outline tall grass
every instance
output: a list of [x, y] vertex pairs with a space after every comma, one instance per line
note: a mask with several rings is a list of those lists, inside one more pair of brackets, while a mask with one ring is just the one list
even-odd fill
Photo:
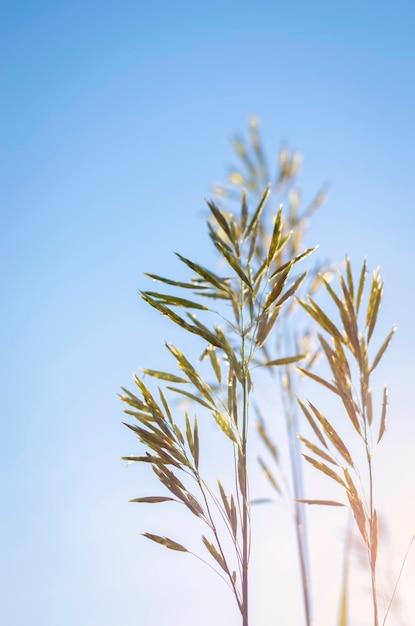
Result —
[[[171, 371], [144, 369], [142, 378], [134, 376], [135, 392], [123, 388], [122, 398], [133, 421], [125, 425], [137, 435], [140, 453], [123, 459], [149, 466], [163, 487], [163, 495], [141, 496], [131, 501], [154, 504], [175, 502], [183, 505], [202, 527], [199, 550], [167, 537], [144, 531], [145, 537], [172, 550], [189, 553], [207, 562], [229, 585], [244, 626], [249, 625], [249, 563], [251, 540], [251, 496], [249, 458], [258, 456], [260, 466], [277, 494], [288, 490], [292, 504], [305, 626], [313, 622], [306, 513], [306, 505], [348, 506], [366, 548], [372, 588], [373, 626], [383, 623], [379, 614], [377, 577], [378, 517], [374, 493], [373, 453], [385, 432], [387, 408], [386, 386], [378, 409], [372, 398], [371, 379], [385, 352], [396, 328], [373, 351], [372, 344], [384, 287], [378, 271], [374, 271], [368, 290], [366, 260], [356, 279], [348, 258], [343, 272], [338, 271], [338, 289], [329, 282], [335, 271], [322, 262], [313, 262], [315, 246], [306, 249], [304, 242], [310, 220], [327, 196], [323, 188], [309, 205], [302, 209], [296, 181], [302, 157], [281, 149], [276, 173], [270, 171], [259, 136], [257, 119], [251, 121], [248, 141], [234, 140], [240, 164], [232, 169], [226, 184], [214, 188], [217, 199], [208, 201], [207, 231], [220, 263], [212, 269], [178, 254], [190, 276], [185, 282], [153, 274], [146, 275], [161, 286], [160, 291], [147, 290], [140, 293], [145, 302], [196, 339], [202, 356], [196, 364], [175, 345], [165, 344], [174, 364]], [[277, 446], [268, 429], [276, 415], [263, 416], [257, 405], [254, 378], [272, 375], [282, 403], [289, 454], [289, 467], [282, 468]], [[212, 482], [206, 475], [198, 418], [207, 413], [214, 422], [231, 461], [229, 473]], [[298, 396], [302, 377], [306, 377], [337, 398], [354, 433], [352, 442], [335, 429], [332, 421], [312, 402]], [[345, 496], [345, 501], [306, 498], [303, 485], [303, 460], [339, 485]], [[337, 319], [317, 303], [319, 288], [326, 290], [337, 310]], [[339, 626], [347, 625], [347, 571], [345, 567]], [[331, 378], [324, 378], [314, 370], [319, 354], [326, 358]], [[256, 427], [264, 452], [252, 447], [252, 426]], [[191, 404], [194, 416], [173, 401], [179, 397]], [[364, 467], [353, 453], [360, 445], [364, 452]], [[319, 347], [313, 349], [311, 338], [315, 335]], [[274, 199], [286, 199], [286, 209]], [[311, 434], [304, 435], [307, 423]], [[154, 380], [145, 384], [144, 377]]]

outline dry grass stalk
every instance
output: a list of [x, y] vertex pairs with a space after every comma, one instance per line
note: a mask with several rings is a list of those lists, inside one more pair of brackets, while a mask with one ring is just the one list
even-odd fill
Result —
[[[307, 447], [306, 461], [342, 487], [365, 545], [372, 579], [374, 626], [379, 626], [376, 579], [378, 535], [372, 471], [373, 440], [381, 441], [386, 428], [387, 394], [385, 386], [379, 419], [374, 419], [370, 378], [383, 356], [394, 333], [393, 328], [374, 356], [369, 358], [369, 347], [377, 320], [383, 289], [378, 271], [374, 273], [363, 321], [358, 318], [364, 295], [367, 270], [365, 261], [356, 284], [347, 258], [345, 274], [339, 274], [340, 293], [331, 288], [325, 266], [320, 264], [298, 271], [316, 248], [305, 248], [304, 240], [310, 218], [325, 200], [323, 189], [304, 211], [294, 184], [301, 162], [300, 154], [281, 150], [276, 174], [270, 171], [259, 136], [257, 119], [252, 119], [248, 144], [237, 138], [234, 145], [242, 166], [232, 170], [226, 186], [216, 187], [216, 193], [231, 202], [237, 199], [238, 211], [233, 212], [214, 201], [207, 201], [210, 214], [207, 224], [209, 235], [224, 268], [220, 273], [178, 254], [177, 258], [193, 273], [185, 283], [153, 274], [146, 275], [164, 286], [163, 291], [141, 291], [143, 300], [182, 329], [199, 339], [202, 356], [197, 366], [173, 344], [165, 344], [175, 364], [175, 372], [144, 369], [143, 374], [160, 383], [156, 392], [135, 376], [136, 393], [124, 389], [121, 398], [134, 422], [126, 424], [136, 435], [144, 453], [124, 459], [149, 465], [167, 494], [137, 497], [132, 502], [155, 504], [170, 502], [180, 503], [206, 528], [201, 537], [201, 554], [172, 539], [146, 532], [143, 536], [172, 550], [190, 553], [210, 564], [231, 588], [244, 626], [249, 626], [248, 575], [251, 534], [251, 504], [247, 463], [250, 452], [249, 424], [256, 415], [256, 428], [269, 461], [260, 454], [259, 463], [276, 494], [291, 494], [302, 587], [305, 626], [311, 626], [312, 615], [305, 504], [344, 506], [342, 502], [304, 497], [301, 446]], [[356, 436], [365, 450], [368, 480], [366, 485], [353, 457], [353, 450], [316, 405], [297, 400], [298, 382], [304, 375], [339, 397]], [[279, 451], [268, 430], [269, 422], [253, 402], [253, 371], [260, 367], [277, 377], [284, 413], [290, 456], [290, 472], [281, 468]], [[198, 419], [171, 402], [175, 396], [192, 403], [197, 413], [209, 413], [217, 427], [217, 434], [227, 442], [234, 469], [232, 480], [221, 477], [211, 485], [205, 475]], [[341, 327], [315, 302], [315, 293], [324, 284], [338, 311]], [[297, 326], [295, 311], [303, 310], [321, 330], [318, 349], [312, 348], [309, 327]], [[320, 352], [325, 355], [333, 377], [330, 381], [320, 376], [312, 369]], [[345, 570], [339, 624], [347, 626], [347, 582]], [[297, 435], [300, 415], [304, 415], [316, 440]], [[288, 211], [270, 209], [273, 196], [286, 195]], [[308, 298], [296, 297], [303, 288]], [[206, 363], [212, 374], [205, 376]]]

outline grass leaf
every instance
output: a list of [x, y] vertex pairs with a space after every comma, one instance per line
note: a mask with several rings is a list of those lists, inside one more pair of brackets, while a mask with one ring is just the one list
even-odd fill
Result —
[[245, 233], [245, 241], [257, 225], [262, 211], [264, 207], [270, 192], [270, 186], [268, 185], [266, 189], [262, 195], [258, 206], [251, 220]]
[[334, 393], [338, 395], [339, 393], [338, 389], [333, 385], [324, 379], [310, 371], [311, 370], [306, 370], [301, 368], [297, 366], [296, 369], [302, 374], [311, 378], [315, 381], [324, 386], [328, 389]]
[[385, 385], [383, 394], [382, 411], [381, 416], [379, 433], [377, 441], [378, 444], [380, 442], [383, 436], [386, 429], [386, 419], [388, 400], [387, 388]]
[[268, 367], [271, 366], [277, 366], [286, 365], [297, 362], [302, 359], [306, 358], [307, 354], [299, 354], [294, 356], [288, 357], [284, 357], [265, 362], [264, 365]]
[[199, 288], [194, 282], [190, 283], [185, 283], [166, 278], [161, 276], [149, 273], [145, 273], [146, 276], [156, 281], [157, 281], [176, 287], [187, 289], [194, 289], [192, 290]]
[[234, 234], [232, 231], [226, 218], [215, 204], [213, 201], [207, 200], [207, 204], [209, 208], [216, 220], [216, 221], [220, 227], [227, 236], [231, 243], [235, 244]]
[[338, 465], [335, 459], [328, 454], [323, 450], [311, 442], [309, 440], [298, 434], [297, 436], [302, 443], [314, 453], [330, 463], [335, 464], [333, 465]]
[[193, 457], [194, 457], [194, 444], [193, 435], [190, 423], [188, 412], [186, 412], [185, 417], [186, 433], [186, 437], [190, 451]]
[[350, 259], [349, 257], [346, 257], [346, 271], [348, 286], [348, 291], [350, 295], [350, 299], [354, 305], [354, 290], [353, 277], [351, 268]]
[[353, 515], [366, 546], [370, 547], [369, 544], [366, 527], [366, 517], [361, 499], [355, 485], [347, 468], [342, 468], [347, 482], [346, 488], [346, 492], [352, 511]]
[[275, 306], [279, 307], [291, 297], [292, 297], [301, 285], [307, 275], [307, 272], [305, 272], [299, 276], [288, 290], [275, 302]]
[[267, 256], [265, 263], [269, 267], [274, 259], [275, 253], [277, 252], [279, 245], [281, 236], [282, 212], [282, 205], [280, 205], [276, 215], [272, 234], [268, 251]]
[[324, 415], [309, 401], [309, 405], [314, 414], [319, 421], [323, 428], [327, 436], [336, 448], [351, 467], [353, 467], [353, 461], [349, 451], [343, 441], [330, 423]]
[[328, 450], [328, 446], [320, 429], [313, 418], [310, 412], [301, 400], [297, 396], [297, 401], [301, 408], [309, 423], [317, 437], [324, 447]]
[[175, 551], [188, 552], [188, 549], [182, 545], [166, 537], [164, 537], [145, 532], [141, 535], [153, 541], [166, 547], [167, 548]]
[[232, 441], [237, 444], [238, 440], [236, 435], [233, 429], [231, 424], [227, 418], [218, 411], [214, 411], [214, 417], [216, 422], [223, 433]]
[[251, 290], [253, 289], [252, 284], [248, 277], [243, 270], [237, 258], [230, 252], [227, 249], [223, 244], [223, 243], [219, 241], [214, 243], [218, 249], [226, 260], [230, 266], [247, 286]]
[[301, 300], [296, 298], [297, 302], [303, 307], [316, 322], [334, 338], [343, 343], [346, 341], [343, 336], [332, 321], [331, 321], [318, 305], [308, 296], [309, 303], [305, 303], [305, 302]]
[[212, 405], [207, 403], [198, 396], [195, 395], [185, 391], [179, 388], [168, 386], [167, 389], [180, 394], [192, 400], [209, 409], [212, 409]]
[[153, 496], [155, 497], [145, 497], [137, 498], [129, 500], [129, 502], [136, 503], [158, 503], [168, 501], [177, 501], [173, 498], [169, 497], [159, 497]]
[[356, 299], [356, 311], [358, 314], [360, 307], [361, 301], [364, 289], [365, 282], [367, 273], [367, 263], [365, 258], [364, 260], [360, 276], [358, 289]]
[[195, 462], [195, 466], [197, 470], [199, 466], [199, 443], [198, 428], [198, 424], [197, 419], [195, 416], [194, 422], [193, 435], [194, 449], [194, 453], [193, 457]]
[[193, 262], [188, 259], [177, 253], [176, 252], [176, 256], [185, 264], [194, 271], [200, 276], [208, 283], [212, 285], [221, 291], [228, 291], [228, 287], [226, 281], [225, 281], [213, 273], [202, 266]]
[[148, 375], [155, 378], [177, 383], [188, 383], [188, 380], [172, 374], [166, 372], [142, 368], [143, 375]]
[[347, 506], [345, 504], [337, 501], [331, 500], [308, 499], [307, 499], [297, 499], [296, 502], [314, 505], [330, 506], [341, 507]]
[[220, 362], [217, 356], [213, 346], [209, 346], [211, 347], [208, 347], [208, 355], [213, 369], [216, 377], [219, 384], [221, 384], [222, 380], [222, 378]]
[[378, 352], [375, 357], [372, 365], [370, 369], [371, 374], [378, 364], [387, 348], [393, 336], [396, 331], [397, 327], [393, 326], [387, 337], [381, 346]]
[[149, 291], [144, 292], [144, 294], [149, 297], [156, 300], [160, 303], [167, 305], [176, 306], [201, 310], [209, 311], [210, 309], [203, 305], [187, 299], [182, 298], [175, 296], [171, 296], [167, 294], [162, 294], [155, 292]]
[[211, 555], [225, 572], [228, 573], [228, 569], [224, 560], [222, 556], [211, 542], [203, 535], [202, 536], [202, 540], [205, 546]]
[[281, 494], [282, 493], [277, 481], [276, 481], [275, 477], [261, 457], [258, 457], [258, 462], [264, 472], [265, 475], [277, 493]]
[[317, 469], [331, 478], [340, 484], [344, 487], [345, 486], [344, 482], [340, 476], [330, 468], [322, 462], [307, 455], [303, 454], [303, 457], [312, 465]]

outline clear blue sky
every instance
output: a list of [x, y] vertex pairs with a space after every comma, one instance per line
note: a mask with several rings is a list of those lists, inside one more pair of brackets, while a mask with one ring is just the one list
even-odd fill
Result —
[[[196, 259], [209, 250], [202, 217], [210, 183], [221, 181], [231, 160], [230, 135], [244, 131], [250, 114], [258, 113], [269, 154], [276, 153], [283, 139], [304, 152], [303, 192], [310, 195], [325, 181], [332, 183], [331, 197], [311, 234], [327, 255], [341, 260], [347, 251], [358, 264], [366, 253], [373, 268], [380, 263], [386, 282], [384, 328], [398, 323], [399, 332], [384, 371], [391, 388], [395, 426], [390, 425], [393, 450], [414, 448], [415, 432], [411, 392], [414, 378], [413, 287], [415, 208], [414, 148], [415, 144], [415, 10], [412, 2], [244, 2], [117, 2], [42, 1], [3, 2], [2, 39], [2, 135], [1, 230], [3, 314], [1, 380], [2, 431], [0, 457], [1, 509], [0, 622], [6, 626], [117, 626], [123, 621], [144, 626], [168, 624], [167, 604], [173, 602], [172, 624], [207, 624], [220, 615], [204, 598], [193, 577], [186, 609], [177, 608], [186, 585], [176, 570], [186, 557], [162, 553], [139, 537], [139, 531], [150, 530], [155, 511], [137, 512], [126, 500], [142, 493], [146, 484], [139, 472], [126, 472], [118, 457], [134, 451], [130, 434], [121, 427], [122, 409], [115, 393], [142, 366], [158, 364], [167, 327], [137, 299], [137, 289], [145, 287], [142, 271], [171, 274], [174, 250]], [[410, 475], [414, 485], [414, 466], [396, 465], [396, 476]], [[165, 587], [165, 603], [154, 600], [155, 585]], [[415, 522], [414, 506], [404, 514]], [[209, 573], [202, 579], [216, 590]]]

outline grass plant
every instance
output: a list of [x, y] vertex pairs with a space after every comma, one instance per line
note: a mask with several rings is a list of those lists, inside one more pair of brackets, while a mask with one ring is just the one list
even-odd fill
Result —
[[[235, 147], [241, 164], [231, 170], [226, 184], [214, 188], [217, 199], [208, 201], [207, 233], [221, 263], [212, 269], [177, 253], [190, 275], [184, 282], [150, 273], [146, 275], [161, 286], [159, 291], [147, 290], [140, 293], [145, 302], [197, 340], [201, 356], [197, 363], [172, 343], [165, 343], [173, 364], [170, 372], [144, 368], [142, 377], [134, 376], [135, 392], [123, 388], [121, 398], [132, 421], [126, 424], [140, 442], [140, 455], [123, 457], [127, 461], [148, 465], [164, 489], [162, 494], [134, 498], [132, 502], [152, 504], [179, 503], [201, 524], [200, 546], [195, 549], [168, 537], [144, 531], [144, 537], [171, 550], [189, 553], [207, 562], [229, 585], [244, 626], [249, 625], [249, 562], [251, 542], [251, 492], [248, 460], [255, 456], [277, 495], [287, 490], [291, 499], [298, 555], [305, 626], [312, 625], [311, 587], [305, 510], [307, 505], [349, 506], [364, 544], [371, 576], [374, 626], [382, 624], [379, 614], [377, 580], [378, 518], [374, 492], [373, 451], [385, 432], [388, 394], [385, 386], [377, 417], [372, 398], [371, 379], [393, 336], [394, 327], [372, 356], [372, 342], [384, 287], [378, 271], [374, 272], [367, 297], [365, 293], [367, 275], [366, 260], [356, 281], [348, 258], [343, 272], [338, 272], [339, 291], [328, 281], [334, 271], [323, 262], [313, 262], [315, 246], [307, 248], [304, 243], [310, 219], [325, 200], [325, 188], [302, 210], [296, 179], [301, 163], [300, 154], [281, 149], [276, 173], [270, 171], [259, 136], [257, 119], [251, 121], [248, 143], [236, 138]], [[262, 416], [253, 381], [269, 374], [282, 405], [290, 459], [288, 468], [281, 468], [278, 448], [268, 429], [277, 415]], [[350, 443], [314, 403], [298, 397], [303, 376], [337, 397], [354, 434]], [[200, 422], [211, 418], [228, 451], [230, 472], [213, 482], [206, 474]], [[303, 485], [303, 459], [341, 487], [346, 502], [306, 498]], [[317, 290], [324, 287], [337, 309], [338, 321], [317, 304]], [[347, 574], [343, 582], [339, 626], [347, 625]], [[319, 353], [326, 359], [332, 378], [325, 378], [314, 371]], [[252, 446], [252, 427], [256, 428], [264, 451], [258, 451]], [[353, 451], [359, 446], [364, 450], [364, 467], [356, 462]], [[318, 348], [312, 348], [312, 324], [317, 328]], [[185, 409], [175, 401], [178, 397], [186, 401]], [[286, 200], [287, 210], [274, 198]], [[305, 437], [305, 421], [312, 433]], [[345, 574], [349, 569], [347, 552]]]

